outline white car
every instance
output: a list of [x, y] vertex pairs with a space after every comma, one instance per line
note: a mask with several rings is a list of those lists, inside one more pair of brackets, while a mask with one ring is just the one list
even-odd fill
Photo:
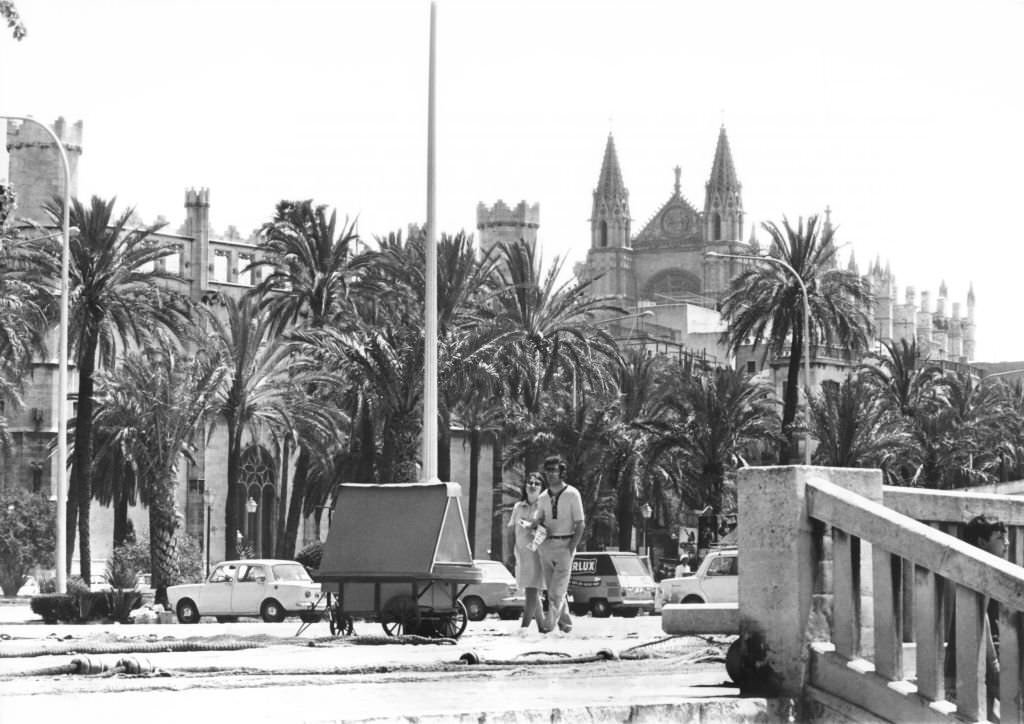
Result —
[[260, 617], [267, 622], [280, 622], [288, 615], [298, 615], [305, 621], [317, 621], [323, 616], [324, 608], [316, 609], [321, 593], [320, 584], [314, 583], [304, 567], [296, 561], [265, 559], [225, 561], [214, 568], [205, 582], [172, 586], [167, 589], [168, 601], [181, 623], [197, 623], [201, 616], [213, 616], [222, 622], [232, 621], [241, 616]]
[[660, 583], [661, 603], [721, 603], [738, 601], [738, 554], [736, 548], [712, 549], [703, 560], [696, 573], [681, 577], [663, 579]]

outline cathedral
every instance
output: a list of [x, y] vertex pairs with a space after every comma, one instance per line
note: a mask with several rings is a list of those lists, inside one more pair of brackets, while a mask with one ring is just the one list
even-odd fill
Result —
[[[585, 262], [576, 268], [577, 277], [593, 280], [593, 294], [616, 297], [624, 308], [636, 311], [630, 325], [619, 324], [619, 333], [628, 332], [628, 337], [667, 341], [725, 362], [727, 353], [716, 340], [727, 324], [715, 310], [734, 278], [752, 263], [741, 259], [715, 258], [707, 253], [759, 255], [753, 228], [745, 242], [742, 189], [724, 125], [719, 133], [701, 208], [697, 207], [681, 193], [680, 167], [675, 168], [675, 184], [669, 197], [638, 232], [633, 232], [628, 190], [619, 163], [613, 137], [609, 134], [593, 198], [590, 226], [590, 243]], [[926, 355], [936, 361], [964, 364], [973, 361], [975, 348], [974, 291], [971, 287], [966, 300], [966, 315], [962, 316], [960, 302], [948, 303], [945, 281], [941, 282], [934, 306], [928, 291], [921, 291], [919, 302], [913, 286], [905, 289], [904, 301], [900, 303], [894, 273], [877, 259], [865, 273], [876, 299], [872, 311], [877, 343], [885, 340], [914, 339]], [[817, 366], [825, 366], [831, 356], [840, 359], [846, 355], [822, 349], [811, 352]], [[741, 353], [734, 363], [752, 372], [761, 371], [753, 356]], [[860, 275], [852, 252], [847, 268]], [[830, 211], [825, 212], [824, 229], [831, 228]]]

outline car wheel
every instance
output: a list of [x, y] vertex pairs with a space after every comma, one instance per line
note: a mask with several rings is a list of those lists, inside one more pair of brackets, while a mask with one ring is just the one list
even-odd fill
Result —
[[235, 616], [217, 616], [216, 619], [218, 623], [234, 623], [239, 619]]
[[591, 615], [595, 618], [605, 618], [609, 617], [611, 613], [611, 609], [607, 601], [603, 599], [593, 599], [590, 604]]
[[197, 608], [194, 602], [189, 599], [184, 599], [178, 603], [176, 611], [179, 622], [185, 624], [193, 624], [198, 623], [200, 616]]
[[519, 608], [510, 608], [504, 608], [499, 611], [499, 618], [502, 620], [516, 620], [522, 618], [523, 610]]
[[702, 604], [705, 602], [700, 597], [694, 594], [692, 594], [685, 597], [682, 601], [683, 604]]
[[569, 606], [570, 613], [577, 616], [584, 616], [587, 612], [587, 606], [584, 604], [571, 603]]
[[485, 604], [478, 596], [470, 596], [461, 600], [465, 608], [467, 616], [470, 621], [481, 621], [486, 617], [487, 611]]
[[261, 617], [264, 622], [271, 623], [275, 623], [283, 621], [285, 617], [285, 612], [281, 604], [274, 599], [268, 599], [263, 602], [260, 611]]
[[639, 609], [633, 608], [621, 608], [618, 613], [621, 617], [628, 618], [632, 618], [637, 617], [639, 613]]

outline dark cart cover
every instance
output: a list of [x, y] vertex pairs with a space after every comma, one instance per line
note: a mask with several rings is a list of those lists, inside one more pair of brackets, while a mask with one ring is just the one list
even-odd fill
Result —
[[471, 583], [482, 581], [482, 571], [474, 566], [459, 499], [461, 491], [460, 484], [441, 482], [379, 485], [343, 484], [338, 486], [333, 515], [320, 566], [314, 577], [317, 581], [421, 579], [440, 580]]

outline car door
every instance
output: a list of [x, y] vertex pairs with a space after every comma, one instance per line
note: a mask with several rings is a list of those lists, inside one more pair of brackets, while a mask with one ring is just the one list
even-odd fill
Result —
[[239, 576], [233, 588], [232, 599], [232, 614], [241, 615], [255, 616], [259, 614], [261, 604], [265, 597], [270, 573], [267, 566], [259, 564], [241, 566]]
[[712, 560], [707, 570], [706, 579], [701, 583], [709, 603], [730, 602], [736, 602], [738, 598], [737, 556], [733, 554], [722, 554]]
[[207, 582], [201, 586], [199, 598], [197, 605], [202, 615], [230, 614], [232, 593], [235, 582], [235, 578], [237, 571], [237, 565], [232, 563], [223, 563], [216, 567], [211, 574]]

